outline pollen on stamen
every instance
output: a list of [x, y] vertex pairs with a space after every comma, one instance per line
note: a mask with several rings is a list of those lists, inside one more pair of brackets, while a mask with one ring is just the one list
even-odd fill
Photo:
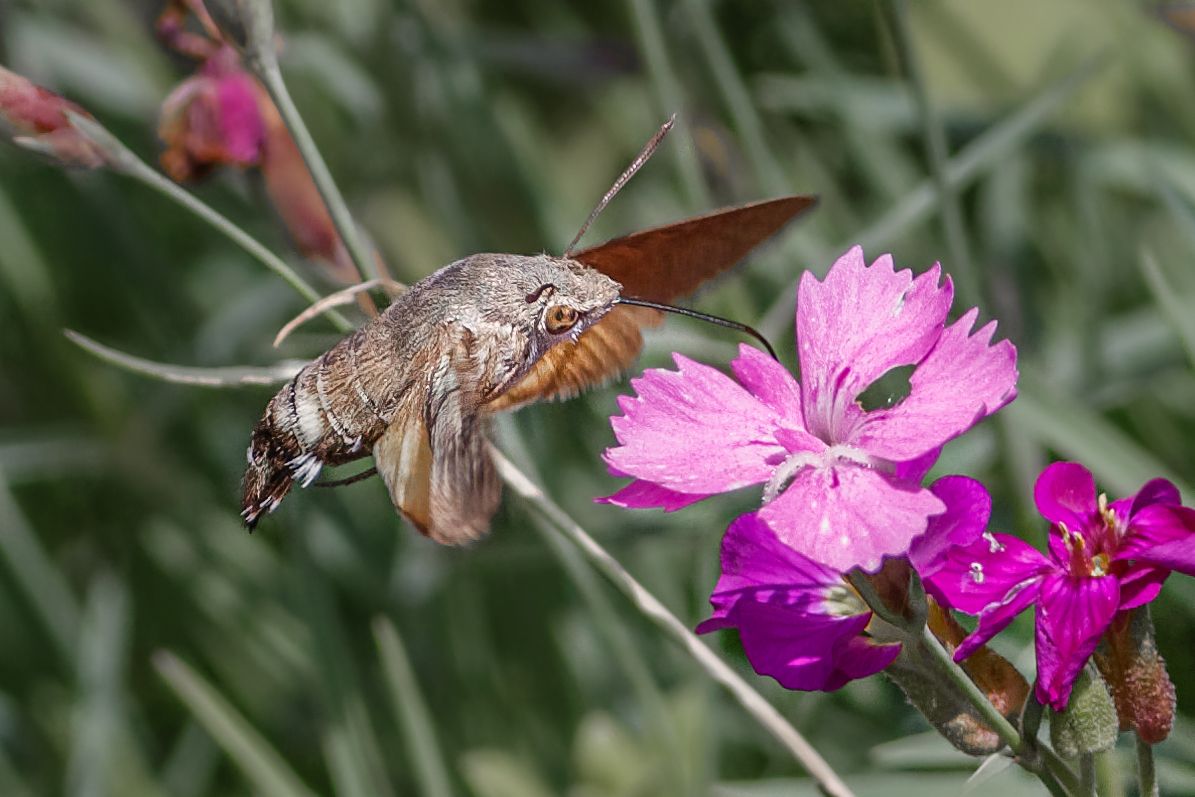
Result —
[[970, 576], [973, 582], [978, 585], [983, 583], [985, 579], [984, 569], [982, 564], [978, 562], [972, 562], [970, 565]]

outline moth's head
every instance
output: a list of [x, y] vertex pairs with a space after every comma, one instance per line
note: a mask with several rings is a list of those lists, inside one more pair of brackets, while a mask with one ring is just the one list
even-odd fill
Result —
[[510, 294], [510, 304], [519, 308], [520, 325], [545, 349], [559, 341], [573, 339], [607, 313], [619, 299], [621, 285], [603, 274], [574, 260], [539, 255], [516, 258], [506, 273], [508, 282], [503, 291]]

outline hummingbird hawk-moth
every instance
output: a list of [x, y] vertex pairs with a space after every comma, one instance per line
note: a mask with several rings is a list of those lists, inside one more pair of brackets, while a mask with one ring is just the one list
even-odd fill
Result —
[[462, 544], [483, 536], [500, 500], [500, 480], [486, 445], [489, 416], [541, 400], [569, 398], [628, 369], [642, 347], [641, 329], [661, 321], [656, 304], [674, 301], [730, 267], [816, 201], [812, 196], [790, 196], [734, 207], [621, 237], [588, 249], [572, 251], [591, 222], [649, 156], [670, 127], [667, 122], [603, 198], [561, 257], [547, 255], [476, 254], [449, 264], [405, 290], [380, 314], [310, 363], [274, 396], [252, 433], [243, 483], [243, 519], [251, 530], [263, 514], [274, 510], [296, 483], [308, 486], [326, 465], [338, 465], [371, 456], [397, 510], [426, 535], [443, 544]]

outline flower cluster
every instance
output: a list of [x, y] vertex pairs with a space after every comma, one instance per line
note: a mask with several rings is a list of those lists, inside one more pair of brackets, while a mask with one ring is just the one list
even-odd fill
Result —
[[[788, 688], [830, 690], [889, 667], [900, 652], [853, 586], [895, 560], [915, 570], [938, 605], [979, 617], [977, 629], [949, 642], [957, 661], [967, 660], [1030, 605], [1036, 606], [1037, 698], [1062, 711], [1078, 674], [1114, 625], [1123, 636], [1128, 613], [1153, 599], [1171, 570], [1195, 574], [1195, 511], [1181, 506], [1177, 488], [1162, 479], [1149, 482], [1135, 496], [1110, 503], [1096, 492], [1092, 475], [1076, 462], [1050, 465], [1035, 487], [1038, 507], [1051, 526], [1048, 556], [1015, 537], [987, 531], [992, 500], [981, 482], [953, 475], [922, 485], [943, 446], [1015, 398], [1016, 350], [1007, 340], [993, 343], [994, 322], [975, 330], [976, 309], [947, 324], [954, 291], [937, 265], [916, 278], [883, 255], [869, 266], [858, 246], [837, 259], [822, 282], [806, 272], [797, 297], [796, 336], [800, 381], [778, 362], [746, 345], [729, 365], [734, 376], [675, 354], [676, 370], [652, 369], [631, 382], [637, 394], [620, 398], [621, 415], [610, 420], [618, 443], [604, 454], [610, 473], [632, 481], [602, 502], [630, 508], [677, 510], [715, 494], [762, 483], [762, 506], [730, 524], [722, 543], [720, 576], [711, 597], [713, 613], [697, 630], [737, 628], [750, 664]], [[912, 367], [907, 396], [878, 408], [863, 407], [859, 397], [888, 371]]]
[[1039, 511], [1051, 524], [1047, 556], [1015, 536], [993, 533], [971, 543], [949, 547], [934, 567], [921, 571], [927, 587], [943, 604], [980, 617], [978, 627], [955, 652], [961, 660], [1005, 628], [1018, 613], [1033, 605], [1036, 609], [1037, 698], [1059, 711], [1064, 708], [1077, 675], [1118, 616], [1153, 601], [1171, 570], [1195, 575], [1195, 510], [1181, 506], [1179, 492], [1172, 483], [1159, 478], [1147, 483], [1133, 496], [1109, 503], [1103, 493], [1097, 497], [1093, 475], [1079, 463], [1062, 462], [1049, 465], [1036, 480], [1035, 498]]
[[[178, 183], [198, 179], [220, 166], [260, 170], [266, 191], [300, 252], [324, 265], [340, 282], [355, 282], [358, 275], [297, 146], [267, 92], [245, 67], [237, 49], [227, 41], [200, 0], [172, 0], [157, 21], [158, 37], [171, 48], [200, 62], [197, 71], [174, 88], [162, 104], [158, 133], [165, 145], [161, 158], [162, 167]], [[187, 26], [190, 21], [198, 25], [198, 32]]]

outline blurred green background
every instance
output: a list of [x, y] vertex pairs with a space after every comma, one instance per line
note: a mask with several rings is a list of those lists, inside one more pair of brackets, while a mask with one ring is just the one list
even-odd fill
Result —
[[[251, 537], [239, 527], [237, 495], [248, 435], [271, 392], [265, 389], [213, 390], [150, 382], [94, 360], [62, 337], [65, 326], [147, 359], [189, 365], [258, 364], [317, 355], [336, 338], [322, 322], [311, 323], [276, 352], [269, 341], [302, 300], [212, 229], [139, 185], [110, 173], [63, 173], [10, 147], [0, 148], [0, 795], [473, 795], [477, 797], [813, 794], [797, 765], [714, 684], [508, 494], [490, 538], [465, 550], [440, 549], [403, 526], [379, 481], [295, 495]], [[821, 272], [852, 242], [919, 271], [939, 259], [1020, 350], [1021, 396], [1008, 410], [949, 447], [937, 471], [977, 475], [997, 496], [997, 528], [1044, 538], [1028, 499], [1035, 474], [1051, 458], [1081, 458], [1113, 496], [1166, 474], [1195, 501], [1195, 149], [1195, 44], [1136, 2], [931, 0], [894, 15], [889, 4], [653, 0], [566, 4], [542, 0], [280, 0], [288, 83], [351, 204], [399, 278], [410, 282], [472, 251], [560, 251], [607, 186], [664, 118], [678, 111], [678, 129], [598, 222], [592, 241], [728, 204], [788, 192], [820, 193], [821, 207], [696, 304], [762, 327], [791, 360], [794, 282], [805, 267]], [[497, 440], [687, 624], [703, 618], [726, 522], [759, 498], [750, 490], [667, 516], [591, 504], [617, 486], [599, 461], [622, 382], [569, 403], [528, 408], [499, 426]], [[0, 62], [80, 102], [151, 162], [158, 104], [194, 65], [162, 49], [149, 34], [159, 6], [148, 0], [0, 0]], [[957, 795], [977, 763], [947, 749], [889, 683], [877, 677], [830, 695], [788, 693], [750, 673], [731, 633], [708, 639], [804, 732], [859, 794]], [[1174, 577], [1153, 612], [1179, 694], [1179, 725], [1159, 751], [1164, 794], [1195, 794], [1195, 583]], [[330, 291], [337, 286], [292, 252], [253, 175], [219, 171], [195, 190]], [[736, 343], [724, 333], [670, 318], [638, 366], [666, 363], [672, 350], [719, 365]], [[995, 647], [1031, 672], [1031, 625], [1024, 617]], [[1132, 794], [1129, 746], [1103, 764], [1107, 794]], [[1029, 794], [1040, 788], [1010, 770], [975, 793]]]

